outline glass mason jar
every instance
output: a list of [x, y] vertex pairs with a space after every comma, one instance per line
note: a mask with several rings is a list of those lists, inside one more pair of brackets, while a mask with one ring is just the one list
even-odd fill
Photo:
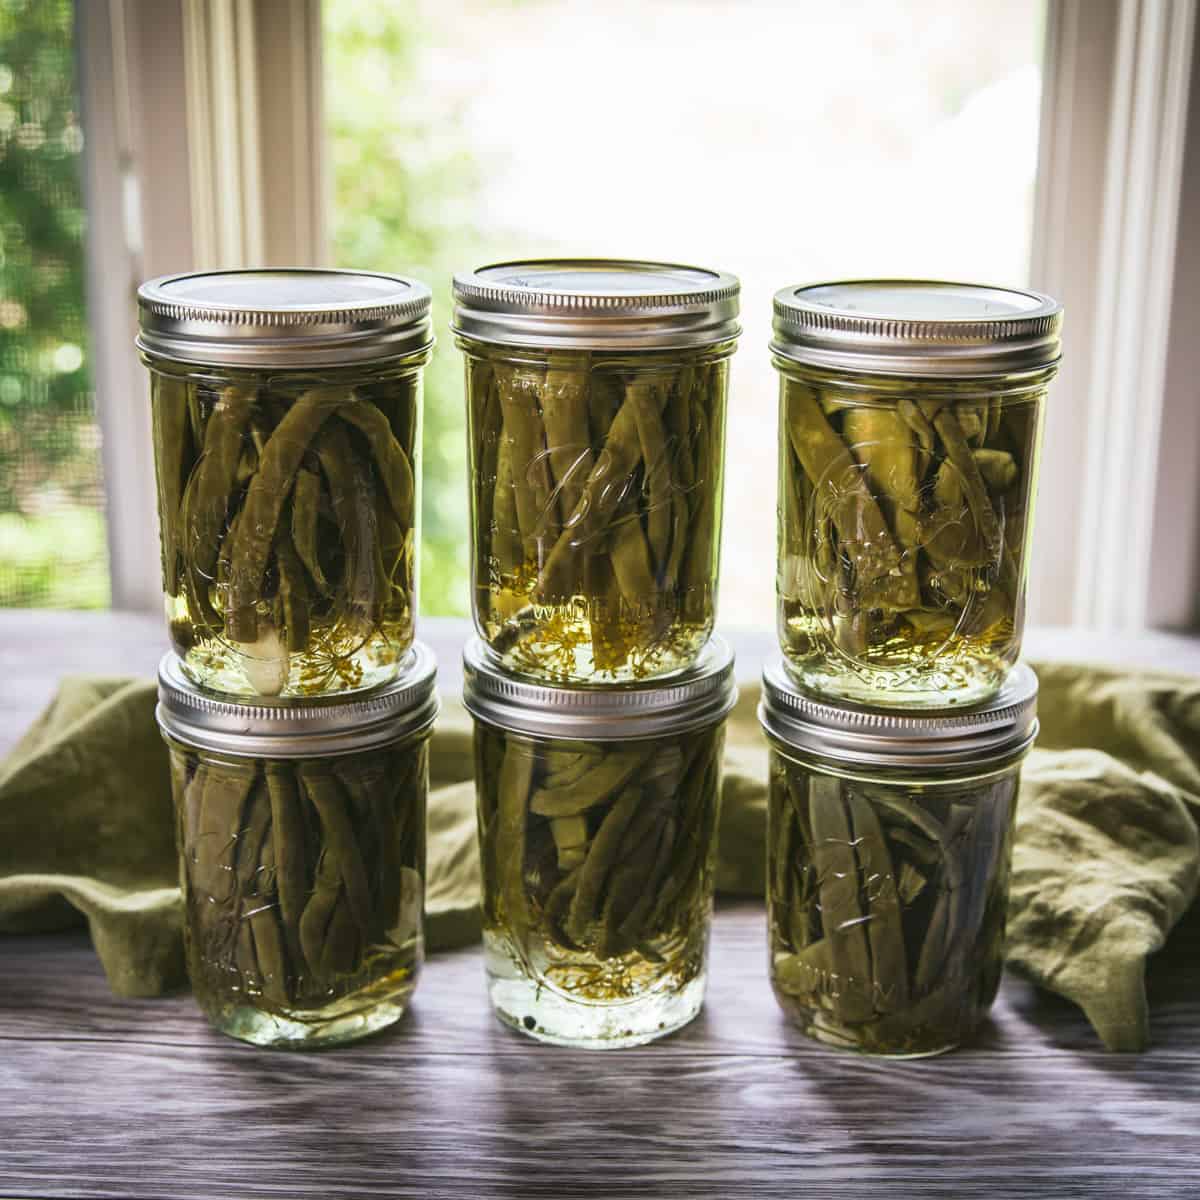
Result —
[[978, 703], [996, 693], [1020, 654], [1044, 398], [1060, 357], [1061, 306], [1040, 294], [962, 284], [898, 281], [861, 281], [782, 289], [775, 297], [773, 360], [781, 375], [777, 593], [779, 638], [790, 670], [805, 688], [832, 698], [907, 709]]
[[730, 275], [694, 268], [642, 262], [568, 260], [497, 265], [456, 277], [454, 327], [466, 360], [471, 477], [473, 598], [476, 627], [493, 654], [511, 673], [558, 682], [623, 682], [673, 674], [693, 663], [713, 630], [719, 565], [728, 362], [737, 338], [738, 281]]
[[637, 1045], [670, 1033], [695, 1017], [702, 1006], [712, 901], [725, 717], [736, 699], [732, 653], [715, 638], [693, 668], [668, 683], [632, 685], [603, 691], [517, 682], [494, 667], [478, 639], [464, 653], [464, 703], [475, 719], [476, 777], [482, 872], [485, 963], [492, 1006], [501, 1021], [541, 1041], [590, 1049]]
[[432, 342], [429, 289], [408, 279], [355, 272], [269, 270], [173, 276], [150, 281], [139, 290], [141, 352], [150, 374], [165, 605], [171, 640], [189, 678], [205, 687], [236, 695], [319, 695], [379, 686], [393, 678], [414, 637], [418, 543], [421, 380]]
[[170, 752], [176, 814], [187, 966], [197, 1002], [218, 1031], [263, 1046], [306, 1048], [349, 1042], [392, 1024], [404, 1014], [422, 966], [428, 743], [437, 707], [433, 655], [417, 642], [399, 678], [367, 698], [267, 702], [253, 707], [199, 690], [182, 674], [177, 657], [168, 654], [160, 666], [158, 719]]
[[907, 717], [883, 710], [821, 702], [799, 691], [779, 663], [765, 671], [759, 717], [770, 742], [767, 878], [770, 979], [783, 1012], [809, 1036], [836, 1047], [893, 1057], [920, 1057], [953, 1049], [976, 1031], [995, 997], [1002, 970], [1010, 858], [1020, 765], [1036, 734], [1037, 677], [1026, 665], [1017, 666], [994, 701], [971, 712]]

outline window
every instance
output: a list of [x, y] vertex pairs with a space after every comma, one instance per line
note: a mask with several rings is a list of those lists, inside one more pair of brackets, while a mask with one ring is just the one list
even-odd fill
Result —
[[[152, 609], [159, 600], [145, 378], [133, 352], [132, 291], [142, 277], [192, 268], [333, 263], [409, 272], [434, 284], [440, 342], [426, 387], [423, 609], [429, 614], [465, 612], [467, 520], [461, 362], [448, 330], [452, 271], [502, 256], [586, 253], [653, 256], [713, 264], [742, 276], [745, 333], [733, 370], [721, 620], [727, 627], [772, 624], [776, 384], [767, 353], [772, 289], [796, 280], [867, 273], [959, 276], [1038, 286], [1066, 302], [1066, 357], [1048, 409], [1029, 617], [1036, 622], [1119, 629], [1195, 623], [1200, 560], [1200, 498], [1193, 465], [1200, 447], [1193, 364], [1200, 267], [1190, 234], [1200, 202], [1200, 74], [1192, 72], [1197, 37], [1194, 0], [1014, 0], [998, 5], [955, 0], [850, 0], [838, 5], [762, 0], [143, 0], [77, 0], [75, 11], [84, 117], [90, 350], [66, 314], [41, 352], [13, 371], [16, 336], [0, 327], [0, 455], [39, 438], [36, 417], [6, 420], [5, 396], [33, 394], [32, 362], [69, 414], [53, 422], [72, 447], [21, 514], [81, 505], [100, 546], [94, 433], [88, 433], [85, 370], [93, 377], [103, 438], [111, 593], [116, 607]], [[0, 18], [5, 46], [40, 30], [70, 46], [65, 0], [8, 0]], [[70, 103], [65, 67], [39, 93], [39, 104]], [[14, 470], [4, 467], [0, 529], [14, 516]], [[54, 370], [60, 343], [84, 354], [77, 371]], [[18, 69], [7, 62], [2, 113], [15, 105]], [[1, 302], [25, 284], [5, 263]], [[60, 570], [55, 588], [99, 576]], [[0, 532], [0, 579], [14, 558]], [[5, 212], [20, 190], [6, 173]]]
[[16, 0], [0, 7], [0, 584], [0, 606], [102, 607], [108, 605], [109, 587], [100, 462], [100, 437], [90, 385], [84, 298], [84, 214], [80, 164], [83, 142], [74, 69], [73, 11], [69, 0]]
[[776, 383], [767, 352], [772, 291], [790, 282], [876, 273], [1027, 283], [1038, 138], [1043, 0], [968, 6], [953, 0], [817, 5], [761, 0], [615, 0], [602, 6], [559, 1], [376, 4], [373, 0], [325, 0], [326, 103], [333, 183], [333, 249], [339, 265], [407, 269], [435, 284], [441, 345], [426, 388], [424, 612], [462, 612], [467, 599], [461, 362], [447, 330], [449, 274], [492, 258], [552, 254], [639, 256], [712, 265], [742, 277], [744, 337], [733, 363], [721, 604], [721, 622], [735, 626], [772, 624], [775, 541]]

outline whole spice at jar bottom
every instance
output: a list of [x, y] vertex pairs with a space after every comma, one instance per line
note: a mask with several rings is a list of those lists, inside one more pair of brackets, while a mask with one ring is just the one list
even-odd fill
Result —
[[267, 695], [287, 689], [303, 694], [362, 685], [362, 651], [399, 656], [412, 642], [414, 611], [415, 436], [418, 426], [419, 364], [366, 383], [360, 375], [345, 383], [286, 373], [208, 377], [152, 371], [164, 585], [175, 646], [203, 677], [211, 661], [242, 670], [252, 689]]
[[381, 980], [412, 975], [420, 961], [422, 879], [424, 875], [426, 742], [328, 759], [224, 760], [173, 747], [189, 968], [197, 998], [210, 1010], [244, 1006], [301, 1019]]
[[512, 670], [561, 680], [647, 677], [688, 664], [702, 645], [713, 621], [727, 364], [712, 353], [644, 359], [584, 352], [551, 353], [522, 362], [472, 355], [468, 345], [477, 612], [487, 639]]
[[938, 688], [931, 676], [970, 673], [973, 659], [996, 664], [1015, 662], [1041, 394], [1034, 386], [1017, 395], [986, 394], [986, 382], [940, 383], [925, 394], [891, 380], [861, 381], [852, 389], [783, 367], [779, 592], [782, 642], [795, 664], [821, 663], [828, 672], [889, 671], [888, 688]]
[[699, 970], [711, 893], [722, 733], [715, 729], [632, 743], [532, 740], [477, 724], [476, 735], [485, 928], [503, 939], [524, 973], [549, 980], [566, 995], [589, 1000], [618, 999], [677, 974], [680, 984]]
[[922, 1054], [956, 1045], [977, 1026], [994, 996], [1001, 969], [1008, 870], [1017, 786], [1015, 772], [980, 781], [924, 786], [852, 781], [810, 770], [776, 755], [771, 770], [769, 802], [768, 883], [772, 983], [785, 1010], [811, 1035], [833, 1044], [883, 1055]]

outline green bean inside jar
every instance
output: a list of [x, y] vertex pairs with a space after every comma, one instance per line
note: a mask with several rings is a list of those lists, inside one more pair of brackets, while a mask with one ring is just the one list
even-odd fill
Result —
[[720, 793], [724, 719], [735, 699], [731, 652], [715, 639], [694, 666], [669, 683], [633, 685], [603, 691], [523, 683], [500, 674], [476, 640], [465, 651], [464, 703], [475, 718], [476, 779], [482, 872], [485, 962], [492, 1007], [501, 1021], [540, 1040], [569, 1046], [603, 1048], [640, 1044], [669, 1033], [696, 1017], [703, 1000]]
[[172, 655], [161, 663], [158, 718], [171, 755], [187, 965], [196, 1001], [217, 1030], [258, 1045], [305, 1049], [352, 1041], [397, 1022], [406, 1009], [422, 967], [428, 742], [437, 708], [433, 656], [418, 642], [399, 677], [366, 699], [281, 701], [250, 707], [195, 688]]
[[917, 1057], [941, 1053], [967, 1041], [980, 1026], [996, 994], [1002, 971], [1010, 857], [1021, 761], [1035, 738], [1037, 679], [1028, 667], [1018, 666], [1000, 693], [987, 706], [946, 716], [910, 716], [819, 701], [797, 690], [780, 664], [766, 670], [760, 719], [770, 742], [767, 877], [770, 979], [780, 1006], [805, 1034], [828, 1045], [882, 1056]]
[[736, 278], [697, 268], [640, 262], [568, 260], [501, 264], [455, 278], [455, 329], [465, 354], [472, 488], [473, 597], [476, 627], [494, 655], [515, 674], [561, 682], [622, 682], [673, 674], [693, 662], [713, 629], [719, 566], [728, 361], [738, 336]]
[[1061, 306], [1044, 295], [964, 284], [899, 281], [859, 281], [786, 288], [775, 296], [773, 356], [780, 375], [779, 485], [777, 599], [779, 637], [790, 668], [805, 688], [836, 698], [901, 709], [981, 702], [996, 692], [1020, 654], [1044, 401], [1060, 355]]
[[139, 291], [142, 357], [150, 370], [163, 584], [171, 640], [191, 679], [214, 690], [243, 695], [317, 695], [372, 687], [391, 680], [414, 637], [419, 517], [419, 452], [422, 372], [432, 340], [428, 289], [399, 277], [335, 271], [249, 271], [168, 277], [148, 282]]

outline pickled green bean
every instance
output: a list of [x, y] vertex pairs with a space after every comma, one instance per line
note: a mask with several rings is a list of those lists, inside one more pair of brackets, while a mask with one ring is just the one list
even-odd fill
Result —
[[[666, 562], [671, 529], [671, 499], [674, 489], [670, 469], [668, 441], [662, 418], [662, 402], [660, 386], [648, 379], [634, 381], [628, 392], [633, 407], [646, 478], [647, 504], [647, 537], [651, 559], [657, 571], [662, 571]], [[646, 593], [653, 589], [652, 580]]]
[[787, 658], [806, 687], [843, 699], [886, 706], [933, 707], [984, 699], [994, 693], [1017, 658], [1033, 470], [1036, 462], [1039, 406], [1046, 382], [924, 381], [865, 376], [845, 385], [830, 372], [790, 364], [782, 368], [780, 481], [779, 634]]
[[[514, 358], [472, 346], [467, 373], [471, 422], [476, 607], [488, 642], [514, 672], [562, 681], [617, 681], [648, 677], [685, 667], [699, 651], [712, 628], [720, 516], [726, 374], [721, 360], [731, 346], [683, 355], [658, 353], [634, 358], [598, 351], [534, 352]], [[502, 418], [500, 435], [493, 440], [489, 391], [494, 388]]]
[[604, 999], [637, 992], [663, 973], [692, 971], [703, 942], [707, 907], [712, 887], [711, 866], [717, 811], [721, 734], [714, 729], [623, 744], [523, 739], [477, 724], [476, 759], [478, 764], [501, 763], [477, 774], [485, 930], [501, 941], [521, 972], [536, 977], [546, 969], [554, 985], [582, 998]]
[[423, 737], [399, 745], [326, 760], [197, 760], [197, 753], [172, 744], [173, 763], [196, 763], [190, 781], [186, 769], [173, 771], [182, 861], [189, 967], [197, 997], [218, 1023], [242, 1036], [247, 1005], [263, 1015], [262, 1036], [273, 1041], [274, 1017], [295, 1019], [317, 1032], [328, 1011], [358, 992], [377, 987], [407, 995], [419, 962], [421, 911], [404, 897], [424, 875], [424, 791], [428, 759]]
[[541, 393], [548, 454], [561, 512], [567, 515], [574, 513], [583, 493], [583, 485], [593, 468], [593, 457], [588, 434], [588, 359], [584, 356], [556, 360], [558, 364], [547, 369]]
[[[255, 606], [262, 592], [263, 579], [274, 533], [295, 475], [309, 444], [343, 398], [342, 390], [334, 388], [311, 389], [299, 397], [276, 428], [262, 451], [259, 468], [247, 490], [242, 519], [232, 537], [229, 596], [230, 610], [243, 619]], [[231, 629], [233, 622], [227, 619], [227, 634], [235, 640], [245, 631], [241, 628]]]
[[171, 377], [163, 377], [157, 381], [153, 409], [155, 443], [159, 449], [156, 459], [156, 476], [160, 523], [163, 589], [172, 598], [180, 593], [181, 553], [184, 532], [181, 526], [183, 496], [190, 456], [189, 394], [193, 387], [184, 380]]
[[328, 595], [331, 589], [320, 561], [318, 546], [318, 522], [321, 492], [321, 481], [316, 472], [303, 467], [297, 472], [292, 501], [292, 538], [294, 547], [319, 593]]
[[340, 418], [358, 429], [366, 439], [378, 468], [378, 474], [391, 504], [392, 511], [401, 526], [410, 528], [413, 523], [415, 487], [413, 471], [409, 458], [394, 435], [386, 416], [372, 405], [356, 400], [340, 405], [337, 411]]
[[497, 369], [503, 418], [503, 437], [509, 442], [514, 502], [526, 558], [535, 562], [541, 557], [542, 547], [552, 545], [559, 534], [558, 503], [553, 491], [538, 392], [534, 380], [526, 373], [507, 367]]
[[[807, 767], [775, 753], [769, 778], [767, 879], [772, 981], [783, 1009], [809, 1034], [832, 1044], [887, 1055], [929, 1054], [959, 1043], [977, 1025], [990, 1001], [1002, 952], [1003, 923], [983, 914], [1002, 910], [1016, 794], [1015, 776], [984, 783], [948, 780], [935, 786], [844, 780]], [[804, 813], [812, 826], [810, 836], [798, 818]]]
[[340, 368], [318, 378], [293, 372], [230, 372], [214, 391], [174, 370], [154, 371], [155, 440], [167, 613], [175, 648], [195, 682], [235, 694], [317, 694], [387, 683], [413, 640], [416, 495], [411, 440], [418, 426], [418, 414], [401, 411], [419, 404], [416, 364], [367, 370]]
[[324, 843], [323, 855], [335, 864], [346, 899], [346, 904], [363, 938], [368, 936], [371, 923], [371, 897], [367, 874], [354, 824], [348, 811], [345, 796], [332, 775], [320, 768], [305, 766], [300, 770], [300, 778], [309, 799], [319, 815]]

